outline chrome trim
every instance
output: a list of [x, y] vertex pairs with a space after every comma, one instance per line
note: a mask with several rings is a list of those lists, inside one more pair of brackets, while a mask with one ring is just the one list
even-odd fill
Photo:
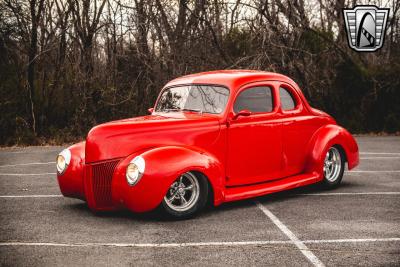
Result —
[[335, 147], [331, 147], [328, 151], [325, 158], [324, 163], [323, 169], [324, 173], [324, 177], [330, 182], [334, 182], [339, 178], [342, 166], [341, 156], [339, 150]]
[[[60, 175], [64, 174], [68, 167], [70, 163], [71, 159], [71, 153], [69, 149], [64, 149], [57, 155], [56, 160], [56, 167], [58, 175]], [[64, 169], [60, 172], [58, 166], [58, 157], [61, 156], [64, 158], [66, 165]]]
[[196, 176], [192, 172], [187, 172], [180, 176], [170, 187], [164, 199], [167, 206], [173, 210], [179, 212], [183, 212], [188, 210], [192, 208], [197, 202], [199, 198], [200, 194], [200, 186]]
[[[126, 169], [126, 178], [129, 185], [132, 186], [136, 185], [139, 182], [143, 175], [145, 170], [145, 161], [141, 156], [137, 156], [132, 160], [131, 160]], [[132, 180], [134, 179], [130, 177], [128, 175], [128, 168], [131, 164], [135, 165], [137, 167], [138, 171], [138, 175], [132, 183], [129, 181]]]

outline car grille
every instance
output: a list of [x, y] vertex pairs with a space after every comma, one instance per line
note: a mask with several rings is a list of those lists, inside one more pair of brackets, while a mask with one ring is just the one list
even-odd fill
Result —
[[112, 161], [97, 163], [92, 165], [92, 187], [94, 198], [96, 208], [108, 208], [112, 207], [111, 188], [111, 183], [114, 171], [116, 167], [120, 160], [114, 160]]

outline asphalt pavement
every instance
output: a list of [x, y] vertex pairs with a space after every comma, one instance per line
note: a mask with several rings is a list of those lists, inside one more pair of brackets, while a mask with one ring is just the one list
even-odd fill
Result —
[[0, 148], [0, 266], [75, 266], [79, 265], [114, 266], [178, 266], [182, 265], [197, 266], [224, 266], [228, 265], [259, 266], [400, 266], [400, 137], [389, 136], [385, 137], [357, 137], [360, 150], [360, 165], [353, 171], [345, 172], [341, 187], [326, 192], [315, 185], [248, 200], [225, 204], [219, 207], [208, 209], [193, 219], [182, 221], [167, 221], [151, 214], [134, 214], [126, 211], [101, 214], [93, 214], [83, 201], [65, 198], [60, 195], [55, 173], [55, 157], [62, 147], [50, 147]]

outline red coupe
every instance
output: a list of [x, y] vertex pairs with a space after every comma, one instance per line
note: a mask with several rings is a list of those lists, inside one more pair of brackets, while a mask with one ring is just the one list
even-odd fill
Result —
[[63, 196], [85, 200], [93, 211], [113, 210], [126, 208], [134, 212], [145, 212], [158, 208], [174, 218], [186, 218], [198, 212], [209, 202], [217, 207], [222, 203], [259, 196], [315, 183], [320, 183], [329, 188], [337, 186], [341, 182], [346, 162], [349, 170], [359, 164], [358, 146], [351, 134], [337, 124], [331, 116], [310, 106], [296, 83], [284, 75], [258, 71], [227, 70], [194, 74], [178, 78], [170, 82], [162, 89], [154, 107], [148, 110], [152, 115], [115, 121], [96, 126], [89, 132], [85, 142], [78, 143], [62, 151], [57, 158], [58, 181]]

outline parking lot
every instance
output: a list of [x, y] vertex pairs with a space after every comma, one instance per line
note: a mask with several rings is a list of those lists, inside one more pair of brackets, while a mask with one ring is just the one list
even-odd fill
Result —
[[126, 212], [116, 212], [99, 215], [93, 214], [82, 201], [61, 197], [56, 178], [54, 160], [61, 147], [0, 148], [0, 266], [85, 265], [165, 265], [169, 266], [190, 265], [243, 265], [314, 266], [400, 266], [400, 137], [384, 137], [357, 137], [360, 150], [360, 165], [353, 171], [345, 173], [341, 187], [334, 190], [324, 191], [315, 186], [311, 186], [249, 200], [225, 204], [219, 207], [209, 209], [193, 219], [182, 221], [165, 221], [151, 215], [139, 215]]

